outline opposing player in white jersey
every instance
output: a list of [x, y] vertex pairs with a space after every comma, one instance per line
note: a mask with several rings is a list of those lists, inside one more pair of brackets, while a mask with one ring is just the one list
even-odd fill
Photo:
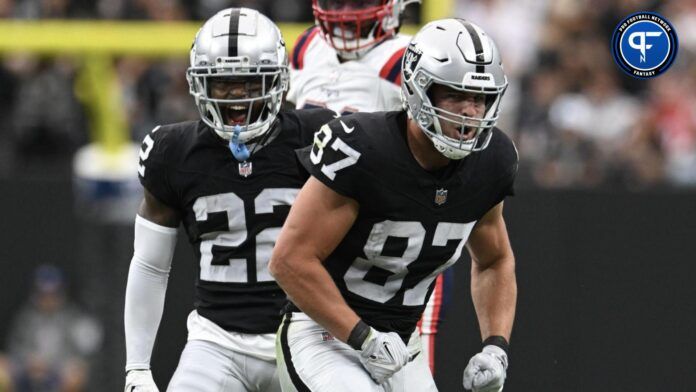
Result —
[[125, 392], [157, 392], [150, 370], [150, 357], [162, 314], [168, 275], [176, 240], [177, 227], [182, 224], [194, 249], [197, 265], [195, 310], [188, 317], [188, 340], [168, 390], [176, 392], [276, 392], [280, 390], [275, 365], [275, 336], [285, 295], [269, 274], [267, 267], [273, 245], [295, 196], [306, 179], [306, 174], [297, 167], [294, 150], [311, 143], [314, 131], [335, 116], [331, 110], [286, 111], [280, 109], [289, 82], [287, 53], [279, 30], [268, 18], [249, 8], [231, 8], [219, 12], [205, 23], [197, 35], [191, 50], [190, 65], [186, 75], [200, 115], [200, 120], [157, 127], [145, 138], [140, 156], [139, 178], [144, 188], [144, 197], [135, 222], [134, 254], [129, 271], [124, 319], [127, 355]]
[[[325, 107], [342, 114], [357, 112], [367, 112], [397, 110], [401, 108], [400, 90], [402, 57], [411, 37], [399, 33], [400, 15], [407, 5], [421, 0], [312, 0], [316, 25], [303, 33], [296, 42], [291, 57], [291, 85], [287, 100], [296, 103], [297, 108]], [[444, 311], [443, 300], [450, 291], [445, 289], [452, 279], [452, 271], [448, 271], [437, 279], [434, 290], [419, 326], [422, 336], [423, 358], [434, 373], [435, 336]]]
[[297, 108], [326, 107], [342, 114], [363, 111], [369, 112], [400, 109], [401, 105], [400, 96], [400, 81], [401, 59], [411, 37], [398, 33], [400, 15], [406, 5], [420, 0], [312, 0], [316, 25], [304, 32], [295, 43], [291, 57], [291, 84], [287, 100], [295, 103]]

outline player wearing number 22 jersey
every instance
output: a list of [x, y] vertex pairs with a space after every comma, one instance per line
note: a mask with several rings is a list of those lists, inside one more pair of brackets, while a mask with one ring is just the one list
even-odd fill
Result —
[[333, 112], [321, 109], [299, 111], [280, 111], [271, 131], [277, 134], [274, 140], [255, 153], [244, 164], [236, 161], [225, 142], [201, 120], [157, 127], [146, 139], [144, 149], [151, 145], [147, 159], [142, 161], [140, 180], [145, 189], [159, 201], [180, 212], [184, 229], [193, 247], [198, 265], [199, 275], [196, 280], [196, 310], [199, 315], [213, 322], [223, 329], [248, 333], [272, 333], [278, 328], [279, 310], [286, 297], [266, 270], [275, 239], [294, 199], [306, 178], [296, 165], [295, 149], [311, 144], [313, 135], [309, 130], [316, 129], [334, 116]]
[[280, 107], [288, 85], [287, 55], [279, 30], [268, 18], [249, 8], [231, 8], [221, 11], [206, 22], [197, 35], [191, 51], [191, 65], [186, 75], [200, 115], [200, 120], [157, 127], [144, 139], [140, 156], [139, 178], [144, 188], [144, 195], [135, 224], [135, 246], [126, 292], [125, 320], [127, 359], [126, 392], [156, 392], [157, 388], [149, 370], [151, 353], [162, 313], [168, 274], [176, 241], [177, 226], [182, 225], [194, 250], [197, 273], [195, 280], [195, 309], [188, 317], [188, 340], [175, 373], [168, 387], [170, 392], [218, 392], [223, 391], [280, 392], [275, 361], [275, 336], [285, 295], [270, 275], [267, 267], [275, 241], [292, 203], [306, 179], [306, 173], [298, 166], [294, 150], [311, 144], [314, 132], [336, 115], [330, 110], [283, 111]]

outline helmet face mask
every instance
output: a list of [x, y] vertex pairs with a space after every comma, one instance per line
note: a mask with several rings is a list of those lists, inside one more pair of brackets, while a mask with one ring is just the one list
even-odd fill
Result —
[[[287, 56], [284, 43], [277, 27], [266, 17], [254, 10], [243, 8], [223, 10], [207, 21], [198, 33], [191, 50], [190, 61], [191, 65], [187, 71], [190, 94], [194, 97], [201, 119], [221, 137], [230, 140], [239, 126], [238, 142], [245, 143], [258, 138], [270, 129], [280, 109], [284, 94], [287, 90], [289, 83]], [[232, 33], [229, 26], [235, 24], [239, 30]], [[237, 23], [230, 23], [230, 18], [238, 18]]]
[[[499, 53], [492, 40], [477, 26], [459, 19], [448, 19], [429, 23], [414, 37], [403, 59], [402, 72], [402, 100], [410, 116], [430, 139], [437, 150], [450, 159], [461, 159], [473, 152], [481, 151], [487, 147], [492, 136], [491, 131], [497, 120], [500, 102], [507, 85], [507, 79], [503, 71]], [[484, 101], [480, 115], [469, 116], [449, 111], [436, 105], [431, 98], [433, 86], [441, 86], [459, 93], [462, 98], [467, 97]]]
[[[431, 75], [427, 76], [423, 70], [416, 77], [426, 80], [427, 89], [421, 90], [416, 90], [418, 95], [425, 91], [419, 115], [415, 117], [422, 130], [431, 138], [437, 149], [445, 154], [449, 159], [460, 159], [473, 152], [479, 152], [487, 147], [492, 135], [490, 131], [498, 119], [498, 105], [505, 89], [492, 89], [482, 91], [471, 86], [454, 84], [436, 78]], [[465, 94], [477, 97], [482, 97], [484, 102], [480, 115], [468, 116], [464, 114], [452, 112], [439, 106], [432, 96], [432, 90], [437, 86], [442, 86], [463, 93], [462, 98]], [[455, 137], [445, 130], [454, 128], [458, 131]]]
[[407, 4], [421, 0], [312, 0], [316, 24], [320, 27], [324, 38], [339, 54], [343, 59], [356, 59], [360, 57], [382, 41], [396, 34], [399, 26], [399, 16]]
[[213, 74], [208, 67], [191, 67], [188, 74], [190, 81], [190, 92], [196, 99], [201, 119], [225, 139], [230, 139], [235, 126], [241, 126], [240, 141], [245, 142], [258, 137], [267, 131], [278, 112], [287, 86], [287, 79], [283, 74], [283, 70], [276, 68], [265, 69], [256, 67], [252, 69], [246, 68], [225, 68], [215, 69]]

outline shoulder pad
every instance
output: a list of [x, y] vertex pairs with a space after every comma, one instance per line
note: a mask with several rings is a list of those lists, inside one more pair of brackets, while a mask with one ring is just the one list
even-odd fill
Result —
[[503, 176], [516, 175], [519, 158], [517, 149], [514, 143], [507, 134], [498, 128], [496, 127], [492, 130], [494, 132], [491, 145], [489, 147], [493, 147], [492, 151], [495, 160], [498, 164]]
[[345, 117], [339, 117], [322, 126], [314, 135], [312, 145], [298, 151], [298, 157], [301, 163], [310, 174], [338, 193], [354, 199], [359, 200], [360, 188], [363, 176], [361, 166], [361, 157], [365, 146], [363, 142], [364, 133], [358, 121], [354, 121], [356, 114]]
[[398, 35], [386, 42], [375, 49], [384, 53], [380, 55], [384, 59], [379, 72], [379, 76], [383, 79], [400, 86], [401, 80], [401, 72], [403, 55], [407, 47], [410, 40], [410, 36]]
[[291, 60], [291, 65], [293, 69], [301, 70], [304, 66], [304, 59], [305, 53], [307, 49], [311, 43], [320, 32], [320, 28], [316, 26], [312, 26], [300, 35], [295, 43], [292, 51]]
[[296, 122], [296, 126], [298, 127], [302, 145], [305, 146], [312, 143], [314, 134], [325, 124], [338, 117], [336, 113], [331, 110], [322, 108], [315, 108], [311, 109], [302, 109], [290, 111], [289, 112]]
[[166, 160], [165, 156], [168, 149], [167, 130], [163, 130], [161, 126], [157, 126], [144, 138], [139, 155], [138, 177], [143, 186], [160, 201], [170, 206], [175, 206], [174, 202], [173, 193], [169, 186]]

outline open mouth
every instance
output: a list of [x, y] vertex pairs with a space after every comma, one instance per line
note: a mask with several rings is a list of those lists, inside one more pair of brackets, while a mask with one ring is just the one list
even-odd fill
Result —
[[357, 38], [355, 32], [356, 28], [355, 24], [350, 24], [346, 23], [343, 29], [340, 25], [335, 25], [332, 31], [332, 36], [334, 37], [341, 38], [347, 40], [352, 40]]
[[455, 129], [457, 133], [457, 139], [467, 141], [473, 139], [476, 135], [476, 133], [477, 127], [467, 126], [465, 124], [461, 124], [457, 126], [456, 125]]
[[224, 112], [227, 124], [231, 126], [238, 125], [246, 125], [247, 121], [247, 117], [249, 113], [249, 105], [235, 104], [237, 105], [230, 105], [226, 106]]
[[332, 37], [350, 41], [368, 38], [370, 34], [375, 27], [376, 20], [366, 20], [359, 23], [354, 21], [335, 23], [329, 30]]

